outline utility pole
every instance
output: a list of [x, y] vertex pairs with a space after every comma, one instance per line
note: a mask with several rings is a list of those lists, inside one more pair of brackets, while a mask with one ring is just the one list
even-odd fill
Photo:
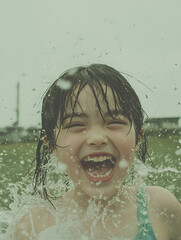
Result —
[[17, 103], [16, 110], [16, 126], [19, 127], [19, 102], [20, 96], [19, 98], [20, 94], [20, 84], [18, 81], [17, 86], [17, 98], [16, 105]]

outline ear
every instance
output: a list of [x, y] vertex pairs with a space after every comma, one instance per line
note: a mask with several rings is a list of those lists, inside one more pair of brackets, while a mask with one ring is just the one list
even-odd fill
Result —
[[49, 141], [47, 135], [44, 135], [42, 139], [43, 139], [43, 142], [46, 146]]
[[135, 147], [135, 151], [138, 151], [141, 143], [142, 141], [142, 139], [144, 135], [144, 129], [142, 128], [138, 137], [138, 139], [137, 143]]
[[43, 143], [43, 144], [49, 148], [49, 141], [47, 135], [45, 135], [42, 137]]
[[43, 143], [48, 149], [50, 152], [50, 145], [49, 140], [46, 134], [43, 138]]

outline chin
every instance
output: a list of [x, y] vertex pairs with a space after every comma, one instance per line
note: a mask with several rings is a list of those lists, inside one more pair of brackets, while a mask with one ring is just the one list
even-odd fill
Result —
[[93, 185], [91, 186], [86, 186], [81, 188], [81, 191], [85, 193], [89, 198], [101, 199], [106, 200], [112, 197], [117, 193], [119, 192], [119, 190], [118, 185], [114, 186], [110, 185], [111, 186], [98, 186], [96, 185], [95, 187], [95, 183], [90, 185]]

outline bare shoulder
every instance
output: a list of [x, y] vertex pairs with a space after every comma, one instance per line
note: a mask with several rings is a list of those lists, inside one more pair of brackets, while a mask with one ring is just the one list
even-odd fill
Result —
[[33, 240], [39, 233], [49, 227], [50, 227], [55, 224], [55, 221], [53, 216], [47, 208], [43, 207], [36, 207], [32, 209], [19, 220], [15, 225], [14, 238], [16, 240], [23, 240], [30, 239], [30, 235], [31, 236]]
[[148, 206], [150, 209], [150, 213], [157, 224], [160, 224], [156, 221], [159, 219], [163, 223], [162, 226], [167, 227], [168, 227], [169, 231], [169, 239], [180, 240], [181, 238], [181, 205], [175, 196], [170, 192], [166, 189], [161, 187], [155, 186], [149, 186], [148, 188], [147, 186], [148, 196]]
[[179, 212], [180, 209], [181, 211], [181, 205], [177, 199], [171, 192], [164, 188], [157, 186], [151, 186], [147, 187], [147, 189], [148, 192], [150, 197], [150, 201], [155, 203], [161, 210], [167, 209], [167, 211], [171, 213], [175, 212]]

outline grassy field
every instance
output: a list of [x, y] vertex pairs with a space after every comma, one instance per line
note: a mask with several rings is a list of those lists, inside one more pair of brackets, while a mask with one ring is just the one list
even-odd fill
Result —
[[8, 205], [12, 202], [12, 198], [10, 192], [11, 188], [11, 184], [17, 183], [17, 182], [21, 181], [22, 178], [26, 176], [31, 165], [32, 161], [35, 157], [36, 143], [30, 143], [32, 142], [28, 143], [15, 143], [11, 144], [3, 145], [0, 146], [0, 207], [8, 207]]
[[[148, 158], [147, 164], [152, 165], [152, 161], [156, 170], [157, 168], [157, 172], [150, 175], [151, 180], [147, 179], [146, 182], [150, 185], [158, 185], [166, 188], [173, 192], [177, 198], [181, 201], [181, 173], [180, 175], [181, 167], [181, 136], [172, 134], [174, 135], [165, 136], [165, 137], [152, 136], [148, 136], [149, 150], [151, 161]], [[4, 207], [7, 208], [9, 204], [13, 201], [10, 193], [11, 191], [11, 185], [21, 181], [22, 177], [26, 176], [31, 163], [35, 156], [36, 143], [13, 143], [15, 144], [0, 145], [0, 207]]]
[[[152, 181], [148, 181], [146, 182], [150, 185], [157, 185], [166, 188], [172, 192], [179, 200], [181, 203], [181, 135], [176, 135], [171, 135], [159, 137], [157, 136], [152, 136], [148, 137], [148, 144], [149, 148], [148, 148], [152, 162], [154, 163], [154, 168], [158, 170], [157, 173], [153, 174]], [[151, 162], [148, 160], [148, 164], [152, 166]]]

